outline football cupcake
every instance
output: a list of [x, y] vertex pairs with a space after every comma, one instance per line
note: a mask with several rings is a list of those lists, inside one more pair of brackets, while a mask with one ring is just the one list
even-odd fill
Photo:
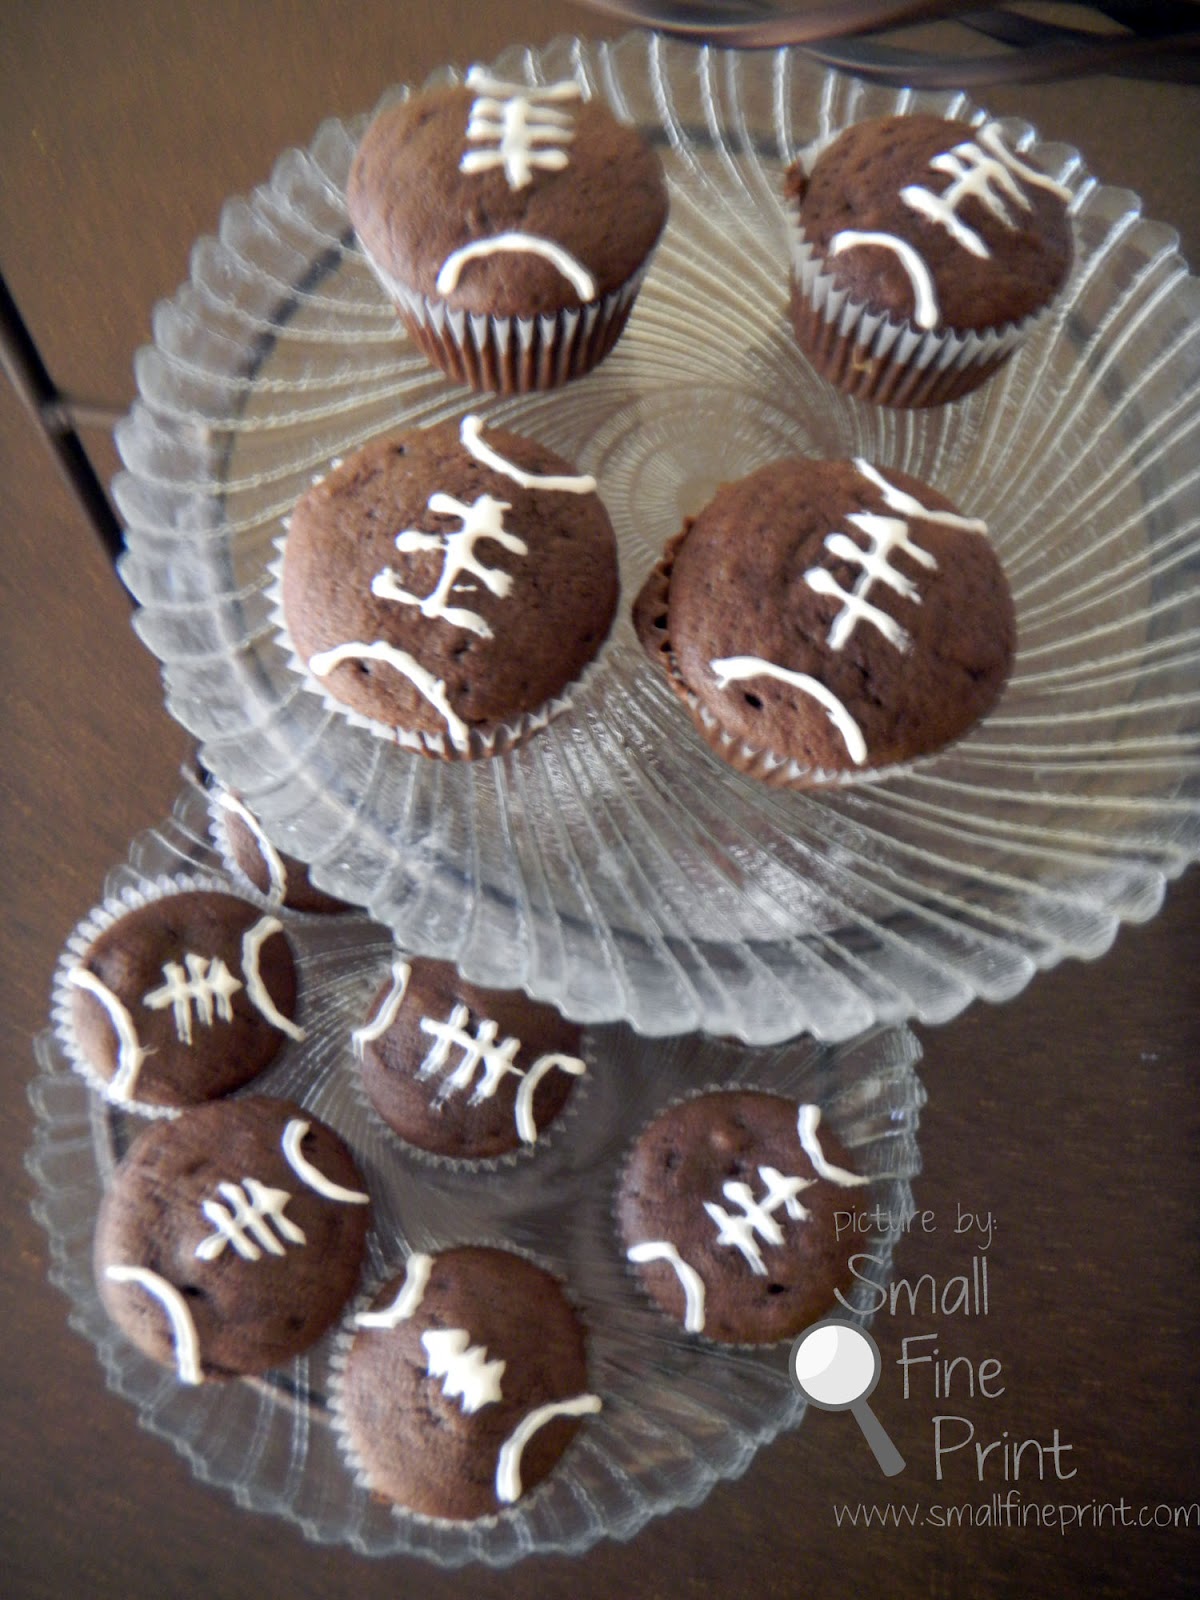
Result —
[[586, 1066], [580, 1054], [582, 1030], [549, 1005], [532, 1000], [522, 992], [485, 989], [466, 982], [449, 962], [396, 958], [389, 979], [374, 997], [367, 1021], [352, 1035], [365, 1093], [377, 1112], [402, 1140], [429, 1154], [467, 1161], [489, 1160], [537, 1143], [543, 1130], [561, 1113]]
[[659, 159], [636, 130], [623, 124], [572, 80], [542, 86], [505, 82], [473, 67], [464, 85], [430, 89], [381, 110], [365, 133], [348, 180], [347, 206], [365, 256], [419, 348], [449, 376], [476, 389], [516, 392], [549, 388], [588, 371], [607, 355], [625, 325], [647, 264], [667, 217], [667, 191]]
[[640, 638], [714, 750], [740, 770], [774, 785], [812, 787], [868, 776], [934, 752], [964, 734], [993, 707], [1006, 682], [1015, 646], [1015, 614], [1005, 575], [981, 521], [960, 514], [946, 498], [901, 472], [876, 468], [864, 460], [829, 462], [796, 459], [773, 463], [721, 489], [671, 544], [637, 599], [634, 618]]
[[727, 1090], [706, 1093], [668, 1108], [643, 1130], [632, 1148], [618, 1188], [617, 1213], [626, 1256], [646, 1292], [664, 1312], [690, 1332], [720, 1343], [767, 1344], [791, 1337], [834, 1308], [836, 1296], [851, 1287], [850, 1238], [839, 1239], [835, 1213], [846, 1206], [845, 1191], [868, 1183], [868, 1178], [851, 1170], [846, 1152], [822, 1121], [819, 1107], [760, 1092]]
[[786, 189], [793, 219], [791, 320], [799, 343], [820, 373], [850, 394], [897, 408], [936, 405], [956, 398], [983, 383], [1026, 338], [1035, 318], [1060, 292], [1069, 274], [1073, 252], [1068, 190], [1013, 148], [996, 122], [973, 125], [913, 114], [853, 124], [807, 167], [799, 161], [787, 172]]
[[317, 689], [381, 733], [428, 755], [461, 760], [497, 754], [535, 731], [567, 705], [569, 687], [596, 655], [608, 634], [619, 593], [615, 533], [591, 480], [535, 441], [498, 430], [484, 431], [478, 416], [370, 443], [340, 463], [302, 497], [289, 522], [280, 583], [283, 625], [298, 665]]
[[494, 1514], [516, 1503], [551, 1471], [585, 1418], [602, 1410], [601, 1398], [588, 1391], [584, 1330], [554, 1277], [522, 1257], [495, 1248], [459, 1247], [434, 1255], [415, 1253], [408, 1256], [403, 1276], [386, 1283], [354, 1320], [352, 1339], [337, 1358], [341, 1370], [334, 1389], [334, 1418], [344, 1450], [360, 1481], [401, 1508], [427, 1517], [466, 1520]]
[[349, 1150], [337, 1134], [301, 1107], [286, 1101], [252, 1096], [188, 1110], [176, 1120], [156, 1122], [140, 1135], [118, 1168], [100, 1209], [94, 1244], [96, 1282], [109, 1315], [147, 1356], [174, 1368], [183, 1383], [266, 1371], [305, 1351], [335, 1321], [358, 1281], [368, 1224], [369, 1198]]

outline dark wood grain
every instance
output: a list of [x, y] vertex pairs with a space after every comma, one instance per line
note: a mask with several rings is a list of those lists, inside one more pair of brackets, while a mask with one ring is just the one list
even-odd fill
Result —
[[[1106, 959], [1041, 975], [1018, 1000], [923, 1032], [928, 1106], [917, 1204], [933, 1212], [938, 1231], [903, 1243], [896, 1271], [950, 1278], [971, 1254], [952, 1230], [958, 1206], [995, 1214], [989, 1317], [881, 1316], [876, 1324], [886, 1367], [875, 1406], [911, 1464], [905, 1476], [886, 1484], [849, 1418], [815, 1414], [698, 1509], [656, 1522], [630, 1545], [602, 1545], [583, 1560], [535, 1559], [512, 1573], [452, 1573], [308, 1546], [291, 1525], [239, 1511], [228, 1497], [199, 1484], [169, 1446], [140, 1433], [132, 1408], [108, 1393], [91, 1347], [67, 1329], [67, 1302], [46, 1282], [46, 1240], [28, 1213], [30, 1039], [45, 1023], [51, 969], [63, 939], [135, 834], [169, 809], [187, 741], [163, 711], [157, 667], [129, 630], [128, 605], [14, 396], [0, 388], [0, 480], [3, 484], [1, 812], [6, 914], [0, 926], [3, 1046], [0, 1324], [7, 1354], [0, 1403], [6, 1454], [0, 1512], [5, 1594], [18, 1597], [315, 1596], [640, 1596], [687, 1600], [702, 1596], [1181, 1596], [1193, 1592], [1199, 1530], [838, 1529], [835, 1504], [985, 1500], [993, 1485], [933, 1478], [930, 1400], [902, 1400], [896, 1364], [903, 1336], [938, 1331], [941, 1352], [1001, 1359], [1007, 1393], [965, 1406], [982, 1430], [1070, 1441], [1079, 1475], [1046, 1498], [1172, 1504], [1200, 1500], [1196, 1457], [1200, 1284], [1197, 1242], [1200, 875], [1169, 888], [1164, 912], [1147, 926], [1123, 931]], [[223, 200], [265, 178], [282, 148], [307, 141], [323, 116], [367, 109], [387, 83], [569, 29], [604, 30], [595, 15], [561, 4], [213, 0], [188, 8], [114, 0], [5, 7], [0, 55], [0, 262], [57, 381], [75, 394], [122, 408], [133, 398], [132, 354], [149, 336], [151, 306], [183, 279], [193, 238], [214, 226]], [[1200, 252], [1200, 183], [1193, 160], [1200, 90], [1099, 80], [991, 95], [993, 108], [1030, 117], [1046, 135], [1078, 144], [1102, 179], [1140, 191], [1148, 212], [1177, 225], [1193, 261]], [[106, 477], [117, 462], [100, 430], [85, 440]]]

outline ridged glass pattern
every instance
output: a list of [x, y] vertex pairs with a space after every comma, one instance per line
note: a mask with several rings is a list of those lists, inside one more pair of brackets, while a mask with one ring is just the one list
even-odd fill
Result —
[[[352, 239], [342, 192], [362, 120], [323, 124], [308, 150], [287, 152], [261, 190], [224, 208], [219, 237], [196, 244], [189, 282], [154, 314], [154, 344], [138, 355], [139, 401], [118, 434], [126, 469], [114, 487], [129, 536], [121, 571], [140, 604], [136, 628], [162, 662], [169, 710], [202, 741], [205, 762], [250, 801], [280, 846], [312, 862], [318, 883], [365, 904], [411, 948], [452, 957], [477, 981], [525, 988], [586, 1022], [623, 1018], [648, 1035], [699, 1029], [768, 1043], [802, 1032], [842, 1040], [879, 1021], [949, 1019], [975, 997], [1004, 1001], [1058, 959], [1102, 954], [1122, 921], [1147, 919], [1197, 848], [1200, 506], [1200, 294], [1167, 227], [1142, 218], [1135, 195], [1097, 185], [1076, 153], [1009, 122], [1007, 134], [1072, 189], [1077, 262], [1064, 298], [998, 378], [965, 401], [927, 413], [885, 412], [844, 397], [816, 378], [793, 343], [785, 316], [787, 255], [780, 177], [798, 149], [868, 115], [925, 110], [969, 116], [963, 95], [898, 92], [824, 74], [800, 55], [723, 53], [633, 34], [613, 46], [561, 40], [542, 52], [512, 51], [497, 66], [507, 76], [545, 82], [573, 74], [657, 143], [671, 182], [671, 220], [623, 340], [601, 369], [557, 392], [504, 401], [451, 388], [408, 344]], [[666, 539], [727, 480], [781, 455], [862, 456], [929, 481], [988, 525], [1016, 594], [1020, 644], [1013, 678], [995, 714], [958, 746], [886, 781], [815, 795], [769, 791], [721, 764], [634, 641], [628, 607]], [[285, 516], [314, 473], [380, 431], [471, 411], [536, 436], [596, 476], [620, 538], [623, 596], [620, 623], [569, 712], [516, 751], [494, 761], [448, 765], [405, 753], [329, 709], [290, 669], [270, 616], [268, 571]]]

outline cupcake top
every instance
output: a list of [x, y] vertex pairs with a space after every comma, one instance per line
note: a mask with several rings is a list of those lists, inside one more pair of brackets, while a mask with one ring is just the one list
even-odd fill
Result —
[[737, 766], [773, 781], [818, 782], [872, 770], [932, 752], [965, 733], [1000, 697], [1015, 645], [1014, 611], [1005, 576], [981, 521], [960, 515], [946, 498], [907, 475], [860, 461], [829, 462], [796, 459], [774, 463], [719, 489], [714, 499], [682, 532], [640, 595], [634, 615], [640, 636], [715, 747]]
[[356, 909], [316, 887], [310, 880], [307, 867], [301, 862], [276, 848], [267, 835], [261, 823], [240, 798], [227, 789], [218, 786], [213, 789], [212, 803], [219, 847], [226, 845], [233, 862], [246, 879], [273, 904], [309, 914], [339, 914]]
[[640, 268], [658, 239], [668, 211], [665, 181], [658, 158], [635, 129], [621, 124], [604, 104], [586, 99], [574, 80], [545, 86], [505, 83], [474, 67], [465, 86], [430, 89], [379, 112], [363, 138], [348, 179], [347, 206], [361, 243], [381, 278], [459, 310], [487, 315], [530, 317], [580, 306], [618, 289]]
[[402, 732], [429, 752], [462, 757], [495, 752], [497, 735], [512, 737], [522, 718], [547, 706], [587, 666], [607, 636], [618, 596], [617, 542], [593, 481], [540, 444], [512, 433], [482, 428], [478, 417], [373, 442], [346, 459], [301, 498], [290, 521], [282, 573], [283, 610], [296, 651], [329, 695], [372, 720]]
[[233, 895], [207, 890], [171, 894], [123, 914], [93, 940], [66, 978], [72, 991], [72, 1024], [77, 1048], [112, 1100], [161, 1107], [191, 1106], [226, 1094], [252, 1079], [272, 1061], [287, 1040], [305, 1037], [296, 1020], [296, 978], [290, 946], [277, 918]]
[[365, 1090], [376, 1110], [401, 1138], [429, 1153], [465, 1160], [489, 1159], [536, 1142], [540, 1132], [559, 1114], [586, 1065], [580, 1055], [582, 1030], [548, 1005], [531, 1000], [523, 992], [487, 990], [465, 982], [450, 962], [396, 959], [390, 977], [371, 1004], [367, 1021], [353, 1036]]
[[871, 311], [927, 329], [984, 330], [1020, 322], [1051, 302], [1066, 280], [1072, 260], [1072, 232], [1067, 208], [1071, 193], [1008, 144], [997, 122], [973, 126], [925, 114], [877, 119], [849, 126], [817, 159], [809, 175], [799, 162], [788, 171], [785, 188], [797, 205], [804, 237], [836, 288]]
[[405, 1508], [435, 1518], [470, 1519], [495, 1513], [514, 1503], [550, 1472], [585, 1417], [602, 1409], [598, 1396], [588, 1393], [584, 1332], [555, 1279], [523, 1258], [495, 1248], [462, 1247], [433, 1255], [411, 1254], [403, 1276], [386, 1283], [357, 1318], [336, 1403], [344, 1440], [352, 1459], [372, 1489]]
[[651, 1298], [688, 1332], [726, 1343], [770, 1343], [792, 1337], [834, 1307], [836, 1293], [850, 1287], [850, 1239], [838, 1240], [834, 1213], [847, 1205], [845, 1191], [869, 1181], [850, 1170], [845, 1151], [821, 1120], [819, 1108], [756, 1091], [722, 1091], [704, 1094], [669, 1108], [643, 1130], [627, 1159], [616, 1206], [626, 1254]]
[[338, 1135], [297, 1104], [252, 1096], [188, 1110], [175, 1120], [152, 1123], [131, 1146], [102, 1201], [93, 1254], [99, 1292], [111, 1317], [146, 1355], [175, 1369], [183, 1382], [265, 1371], [306, 1350], [333, 1323], [358, 1281], [368, 1221], [369, 1197], [350, 1153]]

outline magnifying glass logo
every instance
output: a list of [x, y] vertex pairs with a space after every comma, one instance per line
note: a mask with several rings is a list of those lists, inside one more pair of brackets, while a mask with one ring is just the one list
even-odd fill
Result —
[[906, 1463], [885, 1429], [867, 1402], [879, 1379], [882, 1365], [878, 1346], [870, 1334], [854, 1324], [840, 1319], [827, 1319], [808, 1328], [794, 1341], [789, 1358], [790, 1376], [807, 1400], [822, 1410], [851, 1411], [884, 1474], [890, 1477], [904, 1471]]

